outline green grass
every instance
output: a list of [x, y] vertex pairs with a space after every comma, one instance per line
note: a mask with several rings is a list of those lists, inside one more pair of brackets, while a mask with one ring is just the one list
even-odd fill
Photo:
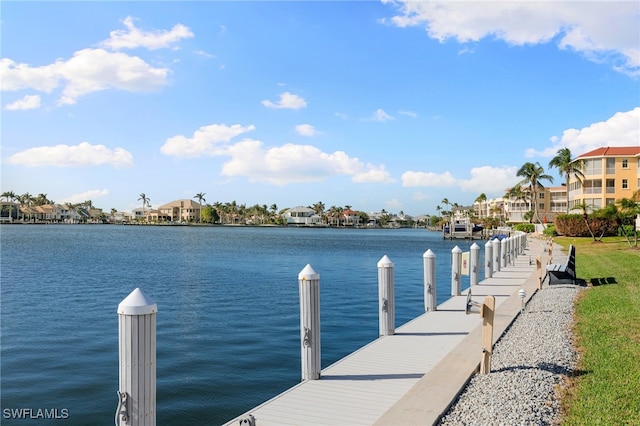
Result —
[[623, 238], [605, 238], [601, 243], [595, 243], [589, 238], [560, 238], [554, 241], [566, 247], [570, 244], [576, 245], [576, 267], [578, 278], [585, 280], [589, 286], [577, 303], [574, 330], [580, 356], [579, 365], [575, 375], [569, 379], [569, 387], [562, 397], [563, 412], [562, 425], [640, 425], [640, 249], [630, 249]]

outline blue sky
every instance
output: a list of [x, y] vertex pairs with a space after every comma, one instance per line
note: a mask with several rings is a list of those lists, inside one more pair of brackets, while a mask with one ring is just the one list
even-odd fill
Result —
[[472, 204], [480, 193], [497, 198], [518, 181], [517, 169], [527, 161], [540, 163], [559, 185], [564, 181], [547, 164], [560, 147], [569, 147], [575, 156], [601, 146], [640, 146], [640, 2], [608, 2], [456, 2], [351, 1], [285, 2], [206, 1], [192, 2], [55, 2], [3, 1], [1, 7], [1, 192], [44, 194], [58, 203], [91, 200], [98, 207], [128, 211], [140, 206], [139, 195], [145, 193], [153, 207], [203, 192], [208, 203], [275, 204], [280, 208], [324, 202], [326, 207], [351, 205], [355, 210], [435, 214], [443, 198], [462, 205]]

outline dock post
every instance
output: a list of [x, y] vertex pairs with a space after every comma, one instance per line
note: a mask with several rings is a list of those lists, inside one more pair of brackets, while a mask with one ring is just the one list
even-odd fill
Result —
[[501, 244], [499, 239], [495, 238], [492, 243], [493, 247], [493, 271], [495, 272], [499, 272], [501, 268], [500, 267], [500, 259], [501, 257], [500, 252]]
[[495, 302], [495, 297], [489, 294], [485, 299], [482, 309], [482, 317], [483, 321], [482, 334], [482, 356], [480, 368], [480, 374], [488, 374], [491, 370], [491, 358], [493, 350], [493, 332], [494, 324]]
[[300, 303], [300, 328], [301, 350], [301, 375], [303, 381], [310, 380], [316, 380], [320, 378], [321, 367], [320, 350], [320, 313], [319, 290], [319, 275], [308, 263], [298, 275]]
[[501, 256], [500, 261], [501, 269], [506, 267], [507, 265], [506, 260], [507, 262], [507, 238], [504, 238], [500, 243], [500, 254]]
[[379, 304], [379, 335], [384, 336], [393, 335], [395, 332], [395, 309], [394, 286], [394, 264], [388, 256], [384, 255], [377, 264], [378, 272]]
[[424, 276], [424, 296], [425, 312], [437, 310], [436, 276], [435, 258], [435, 254], [429, 249], [423, 254]]
[[118, 393], [119, 401], [115, 416], [115, 424], [125, 426], [154, 426], [156, 422], [156, 321], [157, 305], [141, 289], [136, 288], [119, 304], [117, 310], [119, 321], [119, 388]]
[[492, 247], [492, 243], [491, 241], [487, 241], [485, 245], [485, 279], [487, 278], [491, 278], [493, 274], [493, 268]]
[[456, 245], [452, 250], [452, 267], [451, 271], [452, 275], [451, 282], [451, 296], [459, 296], [461, 291], [461, 278], [462, 250]]
[[479, 270], [478, 266], [479, 264], [479, 253], [480, 247], [475, 243], [473, 243], [470, 248], [470, 286], [478, 285], [479, 279], [478, 281]]

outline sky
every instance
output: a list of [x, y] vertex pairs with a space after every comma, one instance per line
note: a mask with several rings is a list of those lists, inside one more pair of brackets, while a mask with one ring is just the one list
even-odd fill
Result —
[[1, 192], [44, 194], [57, 203], [91, 201], [96, 207], [126, 211], [141, 207], [140, 195], [144, 193], [153, 207], [202, 193], [207, 203], [276, 204], [278, 209], [324, 203], [326, 207], [347, 206], [364, 212], [385, 211], [412, 215], [435, 214], [443, 199], [470, 206], [480, 194], [498, 198], [519, 181], [517, 170], [526, 162], [539, 162], [558, 187], [565, 180], [547, 164], [560, 148], [569, 147], [574, 157], [602, 146], [640, 146], [640, 3], [636, 1], [427, 1], [382, 1], [204, 1], [60, 2], [3, 1], [0, 7]]

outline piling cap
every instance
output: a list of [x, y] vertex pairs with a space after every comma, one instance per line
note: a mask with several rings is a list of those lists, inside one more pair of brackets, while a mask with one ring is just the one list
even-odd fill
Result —
[[462, 253], [462, 251], [457, 245], [452, 249], [452, 253]]
[[318, 273], [314, 270], [310, 264], [307, 264], [299, 274], [298, 277], [299, 280], [318, 280], [320, 277]]
[[118, 306], [117, 314], [126, 315], [143, 315], [155, 313], [157, 312], [157, 304], [139, 288], [135, 288]]
[[429, 249], [423, 254], [423, 258], [435, 258], [435, 253], [430, 249]]
[[386, 255], [384, 255], [379, 261], [377, 264], [378, 269], [379, 268], [386, 267], [393, 267], [394, 265], [390, 258]]

